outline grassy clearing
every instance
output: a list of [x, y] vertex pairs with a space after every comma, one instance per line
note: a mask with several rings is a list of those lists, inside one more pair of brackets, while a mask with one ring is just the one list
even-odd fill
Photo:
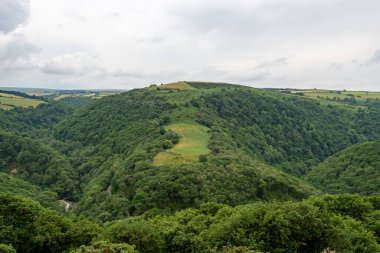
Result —
[[186, 83], [187, 82], [174, 82], [176, 83], [171, 83], [163, 85], [160, 86], [159, 89], [169, 89], [186, 90], [193, 90], [194, 88]]
[[154, 159], [153, 163], [157, 166], [168, 164], [180, 164], [188, 162], [193, 162], [198, 161], [200, 155], [211, 153], [207, 146], [210, 137], [207, 131], [208, 129], [207, 127], [197, 124], [179, 123], [175, 123], [170, 125], [166, 127], [167, 130], [171, 130], [177, 133], [181, 136], [179, 143], [172, 148], [163, 152], [159, 153]]
[[30, 107], [35, 107], [42, 103], [44, 103], [43, 101], [34, 99], [26, 98], [5, 93], [0, 93], [0, 109], [6, 110], [10, 110], [16, 107], [24, 107], [26, 108], [32, 106]]

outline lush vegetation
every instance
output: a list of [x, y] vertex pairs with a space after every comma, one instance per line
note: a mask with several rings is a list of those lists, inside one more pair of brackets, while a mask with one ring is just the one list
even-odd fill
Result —
[[288, 202], [258, 203], [233, 207], [215, 203], [204, 203], [197, 209], [186, 209], [171, 215], [155, 215], [153, 211], [142, 216], [118, 220], [99, 225], [89, 220], [66, 217], [56, 212], [44, 209], [36, 203], [26, 199], [0, 194], [0, 249], [7, 249], [11, 253], [13, 248], [20, 252], [58, 252], [69, 251], [73, 253], [84, 252], [122, 252], [126, 253], [147, 252], [271, 252], [275, 253], [306, 252], [322, 252], [325, 248], [339, 252], [356, 252], [371, 253], [380, 251], [380, 196], [364, 197], [345, 195], [315, 197], [299, 202]]
[[[15, 108], [0, 112], [0, 252], [157, 252], [320, 252], [328, 247], [339, 252], [375, 252], [379, 250], [379, 196], [361, 197], [352, 195], [322, 196], [323, 192], [371, 195], [378, 193], [379, 175], [380, 106], [375, 99], [356, 101], [331, 101], [327, 99], [312, 99], [291, 92], [264, 90], [222, 83], [180, 82], [167, 85], [156, 85], [119, 94], [108, 94], [68, 91], [64, 94], [54, 93], [45, 96], [46, 101], [35, 108]], [[68, 210], [59, 205], [59, 201], [67, 205]], [[28, 237], [26, 231], [33, 231], [33, 236]], [[85, 220], [83, 216], [91, 217], [94, 221]], [[46, 209], [29, 199], [40, 202]]]
[[24, 198], [16, 197], [6, 194], [0, 194], [0, 242], [5, 245], [10, 245], [18, 252], [62, 252], [71, 248], [79, 247], [81, 245], [90, 243], [100, 230], [100, 228], [97, 224], [86, 219], [66, 217], [58, 212], [42, 208], [38, 203]]
[[318, 188], [322, 189], [326, 192], [333, 193], [356, 193], [366, 195], [368, 195], [380, 192], [380, 141], [375, 141], [354, 145], [328, 158], [322, 163], [315, 168], [307, 175], [306, 179]]
[[13, 195], [17, 195], [32, 199], [38, 202], [45, 207], [48, 207], [53, 209], [62, 210], [58, 204], [58, 199], [57, 193], [50, 191], [44, 191], [39, 187], [23, 180], [14, 177], [1, 172], [0, 173], [0, 183], [1, 187], [0, 189], [0, 193], [8, 193]]
[[295, 97], [274, 94], [248, 89], [227, 88], [221, 92], [216, 92], [202, 97], [200, 101], [193, 101], [201, 108], [198, 117], [198, 121], [210, 126], [217, 124], [222, 126], [229, 135], [233, 137], [239, 148], [243, 149], [270, 164], [277, 166], [286, 172], [300, 176], [305, 174], [312, 166], [317, 164], [329, 156], [352, 144], [369, 140], [374, 140], [380, 138], [380, 112], [377, 108], [348, 110], [338, 107], [324, 106], [312, 100]]

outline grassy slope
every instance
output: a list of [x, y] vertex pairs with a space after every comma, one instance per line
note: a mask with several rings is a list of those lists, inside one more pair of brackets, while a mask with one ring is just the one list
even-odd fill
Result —
[[210, 137], [205, 126], [183, 123], [176, 123], [170, 125], [166, 127], [167, 130], [171, 130], [176, 133], [180, 136], [180, 141], [172, 148], [156, 155], [153, 161], [154, 165], [158, 166], [166, 164], [181, 164], [190, 161], [198, 161], [199, 156], [203, 154], [211, 153], [207, 146]]
[[23, 107], [25, 108], [30, 106], [35, 107], [42, 103], [44, 103], [43, 101], [35, 99], [25, 98], [18, 96], [17, 96], [10, 94], [4, 93], [0, 93], [0, 109], [9, 110], [15, 107]]

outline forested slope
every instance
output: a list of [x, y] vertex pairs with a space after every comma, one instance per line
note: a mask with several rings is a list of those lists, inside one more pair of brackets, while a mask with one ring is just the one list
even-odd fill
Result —
[[368, 195], [380, 192], [380, 141], [375, 141], [354, 145], [328, 158], [322, 163], [317, 166], [306, 176], [306, 180], [326, 192], [333, 193], [354, 193]]
[[[100, 158], [90, 162], [80, 177], [86, 179], [82, 188], [83, 194], [76, 208], [77, 212], [95, 216], [105, 220], [128, 215], [139, 214], [154, 208], [172, 210], [196, 206], [205, 201], [215, 201], [232, 205], [241, 204], [256, 200], [302, 198], [318, 192], [301, 180], [279, 171], [279, 169], [297, 176], [301, 176], [308, 172], [310, 168], [336, 152], [355, 143], [380, 138], [380, 115], [376, 108], [350, 108], [322, 105], [313, 100], [270, 91], [249, 88], [235, 85], [180, 82], [168, 85], [154, 86], [104, 98], [91, 105], [79, 109], [54, 127], [54, 136], [60, 141], [67, 144], [75, 141], [81, 143], [80, 150], [87, 149], [90, 156]], [[206, 127], [209, 151], [195, 159], [189, 160], [178, 158], [182, 155], [178, 148], [182, 137], [181, 133], [175, 130], [179, 123]], [[158, 155], [162, 161], [162, 154], [167, 154], [162, 163], [156, 163]], [[74, 148], [67, 156], [78, 151]]]
[[[165, 127], [176, 122], [189, 122], [197, 125], [198, 108], [185, 101], [179, 104], [175, 100], [181, 97], [172, 90], [160, 90], [145, 89], [128, 92], [124, 94], [107, 97], [92, 105], [82, 108], [55, 126], [55, 137], [64, 142], [78, 140], [95, 154], [103, 157], [104, 162], [92, 167], [88, 172], [89, 183], [85, 185], [83, 196], [76, 208], [77, 212], [95, 216], [105, 220], [128, 215], [142, 213], [153, 208], [172, 210], [188, 207], [196, 206], [205, 201], [215, 201], [233, 205], [241, 204], [260, 199], [283, 199], [302, 198], [318, 192], [301, 180], [288, 175], [251, 157], [243, 151], [237, 150], [235, 141], [220, 128], [209, 128], [210, 139], [208, 146], [213, 152], [202, 161], [187, 162], [182, 164], [163, 164], [157, 167], [153, 162], [155, 156], [165, 150], [169, 150], [178, 143], [180, 136]], [[197, 92], [191, 96], [199, 96], [202, 92]]]

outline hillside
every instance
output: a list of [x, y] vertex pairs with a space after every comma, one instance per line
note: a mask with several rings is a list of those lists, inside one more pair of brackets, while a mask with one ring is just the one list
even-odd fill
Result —
[[354, 193], [366, 195], [369, 195], [380, 192], [380, 141], [376, 141], [372, 142], [367, 142], [349, 147], [346, 149], [328, 158], [323, 162], [317, 166], [306, 176], [306, 180], [318, 188], [326, 192], [335, 194], [340, 193]]
[[84, 145], [65, 154], [69, 157], [84, 150], [87, 162], [74, 165], [80, 168], [80, 184], [84, 185], [82, 195], [75, 212], [108, 219], [142, 213], [153, 208], [164, 209], [168, 211], [197, 206], [204, 201], [215, 201], [232, 205], [243, 204], [254, 200], [289, 199], [299, 199], [318, 192], [296, 176], [301, 176], [329, 156], [355, 143], [380, 138], [380, 115], [377, 108], [347, 108], [323, 105], [314, 100], [275, 92], [221, 83], [180, 82], [167, 85], [152, 86], [106, 97], [92, 104], [79, 109], [58, 123], [54, 128], [54, 135], [57, 140], [68, 145], [74, 141]]
[[[197, 122], [198, 108], [186, 101], [176, 102], [189, 94], [179, 92], [163, 86], [160, 90], [151, 88], [131, 91], [123, 94], [106, 97], [94, 104], [79, 110], [55, 126], [55, 136], [61, 141], [66, 142], [74, 140], [81, 142], [97, 157], [104, 161], [99, 163], [94, 162], [87, 167], [88, 174], [82, 175], [90, 180], [84, 189], [83, 196], [77, 206], [77, 212], [109, 219], [129, 214], [138, 214], [154, 208], [176, 210], [180, 208], [196, 206], [205, 201], [215, 201], [235, 205], [259, 199], [283, 199], [302, 198], [318, 192], [301, 180], [286, 174], [251, 157], [243, 151], [236, 150], [236, 143], [220, 129], [208, 127]], [[194, 97], [202, 95], [203, 89], [189, 95]], [[207, 92], [221, 91], [219, 87]], [[195, 92], [187, 89], [182, 92]]]
[[42, 206], [51, 208], [59, 210], [64, 210], [59, 207], [58, 197], [56, 193], [49, 191], [44, 191], [39, 187], [35, 185], [31, 184], [27, 182], [1, 172], [0, 173], [0, 185], [1, 183], [0, 193], [6, 193], [20, 196], [32, 199], [39, 202]]

